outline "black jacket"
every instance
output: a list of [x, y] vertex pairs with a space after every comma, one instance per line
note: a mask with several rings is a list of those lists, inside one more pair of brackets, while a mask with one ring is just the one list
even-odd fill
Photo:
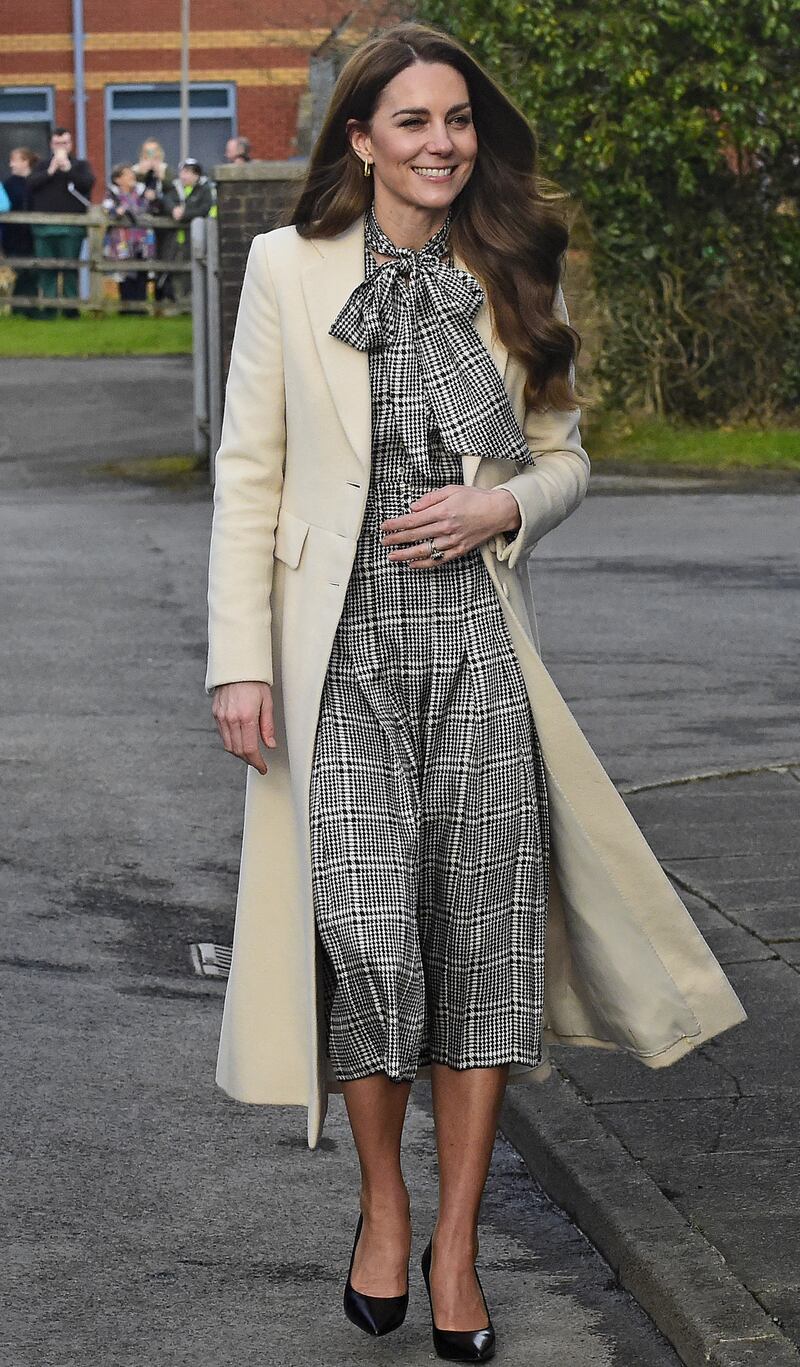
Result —
[[157, 198], [152, 202], [149, 211], [155, 214], [161, 212], [160, 205], [164, 190], [172, 186], [177, 174], [167, 163], [163, 178], [160, 178], [152, 168], [143, 173], [139, 171], [137, 163], [133, 168], [139, 182], [143, 185], [145, 190], [152, 190]]
[[[22, 224], [13, 224], [3, 225], [0, 218], [0, 232], [3, 250], [7, 256], [32, 256], [34, 252], [31, 232], [29, 226]], [[13, 174], [3, 181], [3, 185], [8, 195], [12, 211], [22, 211], [30, 209], [28, 189], [29, 177]]]
[[196, 184], [189, 195], [182, 200], [177, 180], [171, 187], [165, 187], [161, 201], [161, 212], [166, 216], [170, 215], [173, 208], [182, 203], [184, 204], [184, 216], [181, 222], [190, 222], [193, 218], [207, 217], [215, 202], [212, 186], [207, 177], [203, 176]]
[[65, 213], [85, 213], [87, 206], [68, 189], [71, 182], [79, 194], [87, 198], [96, 179], [88, 161], [71, 159], [69, 171], [57, 171], [50, 175], [48, 169], [50, 158], [45, 156], [40, 164], [28, 177], [28, 185], [31, 211], [40, 212]]

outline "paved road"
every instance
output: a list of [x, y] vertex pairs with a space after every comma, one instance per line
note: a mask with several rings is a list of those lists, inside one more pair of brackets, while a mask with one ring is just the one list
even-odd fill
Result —
[[137, 456], [159, 456], [190, 453], [193, 448], [192, 403], [192, 360], [190, 356], [158, 356], [78, 359], [3, 359], [0, 363], [0, 481], [3, 487], [35, 487], [40, 482], [74, 479], [85, 468]]
[[735, 767], [744, 769], [800, 756], [796, 699], [796, 666], [800, 636], [800, 567], [797, 554], [798, 494], [685, 494], [589, 497], [575, 515], [543, 541], [532, 562], [543, 655], [598, 753], [619, 784], [634, 785]]
[[[5, 783], [1, 875], [6, 913], [0, 971], [14, 1029], [2, 1031], [5, 1075], [18, 1080], [4, 1119], [16, 1177], [7, 1194], [5, 1267], [17, 1281], [16, 1310], [0, 1324], [0, 1347], [13, 1367], [104, 1367], [108, 1364], [262, 1362], [338, 1364], [375, 1361], [376, 1351], [342, 1320], [337, 1300], [352, 1238], [356, 1170], [338, 1097], [319, 1152], [306, 1151], [303, 1111], [238, 1107], [215, 1091], [212, 1080], [221, 989], [189, 973], [190, 942], [229, 939], [241, 810], [241, 771], [215, 744], [202, 691], [207, 495], [202, 489], [173, 493], [76, 477], [74, 466], [39, 452], [15, 462], [16, 486], [0, 508], [6, 703], [0, 722], [0, 757]], [[786, 759], [791, 741], [783, 673], [796, 571], [792, 561], [795, 501], [764, 496], [664, 495], [639, 498], [596, 496], [540, 548], [535, 573], [546, 659], [615, 780], [632, 785], [705, 769]], [[545, 1200], [506, 1144], [498, 1142], [484, 1210], [481, 1261], [507, 1364], [577, 1362], [586, 1367], [658, 1367], [676, 1360], [579, 1233]], [[435, 1202], [431, 1126], [422, 1088], [412, 1107], [406, 1149], [417, 1214], [415, 1253], [425, 1244]], [[387, 1356], [410, 1366], [432, 1360], [418, 1275], [412, 1311]]]

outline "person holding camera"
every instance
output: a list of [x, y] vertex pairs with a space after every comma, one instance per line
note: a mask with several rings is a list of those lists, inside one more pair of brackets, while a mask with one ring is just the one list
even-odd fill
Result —
[[[56, 127], [50, 139], [51, 158], [45, 158], [32, 170], [28, 179], [29, 208], [36, 213], [67, 214], [86, 214], [95, 177], [88, 161], [74, 157], [71, 131], [63, 127]], [[77, 225], [55, 223], [34, 225], [32, 229], [35, 256], [43, 258], [73, 261], [79, 258], [85, 230]], [[58, 294], [58, 268], [46, 267], [39, 271], [41, 290], [46, 299], [55, 299]], [[78, 299], [78, 277], [77, 268], [62, 268], [63, 298]], [[78, 317], [78, 309], [68, 309], [64, 311], [66, 317]], [[54, 317], [57, 310], [50, 308], [42, 311], [42, 316]]]
[[[138, 159], [132, 168], [138, 182], [143, 188], [142, 192], [147, 206], [147, 212], [158, 217], [165, 213], [162, 202], [165, 191], [171, 189], [177, 174], [174, 168], [168, 163], [164, 149], [156, 138], [146, 138], [141, 146]], [[169, 228], [155, 228], [155, 257], [160, 260], [168, 258], [171, 244], [175, 235]], [[170, 300], [174, 298], [170, 277], [161, 272], [156, 274], [155, 297], [157, 301]]]
[[160, 212], [160, 204], [165, 187], [171, 186], [176, 174], [173, 168], [168, 165], [163, 147], [155, 138], [148, 138], [141, 145], [138, 159], [132, 168], [137, 181], [143, 187], [142, 192], [148, 205], [148, 212], [155, 214]]

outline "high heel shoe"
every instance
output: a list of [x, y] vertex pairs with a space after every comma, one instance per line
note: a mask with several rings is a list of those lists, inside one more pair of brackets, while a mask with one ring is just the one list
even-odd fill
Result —
[[439, 1329], [435, 1324], [430, 1283], [430, 1275], [432, 1244], [431, 1239], [423, 1253], [421, 1263], [430, 1305], [433, 1342], [437, 1355], [442, 1359], [459, 1362], [486, 1362], [495, 1355], [495, 1334], [482, 1286], [476, 1269], [475, 1273], [483, 1300], [488, 1322], [486, 1327], [472, 1331], [456, 1331]]
[[352, 1287], [351, 1277], [355, 1254], [363, 1223], [363, 1217], [361, 1213], [358, 1220], [343, 1301], [345, 1314], [350, 1321], [365, 1332], [373, 1336], [382, 1336], [399, 1327], [405, 1319], [409, 1299], [408, 1290], [402, 1296], [380, 1297], [360, 1293]]

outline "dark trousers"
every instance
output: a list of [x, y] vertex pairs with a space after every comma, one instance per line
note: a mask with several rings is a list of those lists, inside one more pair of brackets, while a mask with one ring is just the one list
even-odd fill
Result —
[[[191, 304], [192, 285], [190, 272], [181, 273], [169, 273], [159, 278], [157, 284], [157, 298], [174, 301], [181, 306]], [[164, 261], [191, 261], [190, 243], [188, 239], [189, 227], [183, 230], [184, 241], [179, 241], [180, 233], [176, 231], [164, 235], [166, 239], [161, 250]]]
[[141, 271], [124, 276], [119, 283], [119, 296], [121, 301], [146, 301], [148, 276], [146, 271]]
[[[38, 257], [62, 259], [66, 260], [78, 258], [85, 233], [84, 229], [63, 225], [34, 225], [32, 229], [34, 244], [34, 254]], [[58, 274], [62, 274], [64, 298], [78, 298], [78, 269], [44, 268], [39, 271], [39, 278], [42, 294], [47, 300], [58, 297]], [[55, 316], [57, 309], [42, 309], [44, 316]], [[67, 316], [77, 314], [77, 310], [64, 310]]]
[[[165, 272], [157, 272], [155, 278], [155, 298], [157, 302], [174, 302], [175, 296], [171, 276]], [[169, 253], [172, 242], [176, 234], [171, 230], [156, 230], [156, 257], [160, 260], [169, 260]]]
[[22, 268], [16, 272], [15, 278], [11, 293], [11, 312], [22, 316], [31, 317], [37, 316], [38, 310], [35, 305], [14, 304], [14, 299], [20, 297], [36, 297], [38, 290], [38, 271], [31, 268]]

